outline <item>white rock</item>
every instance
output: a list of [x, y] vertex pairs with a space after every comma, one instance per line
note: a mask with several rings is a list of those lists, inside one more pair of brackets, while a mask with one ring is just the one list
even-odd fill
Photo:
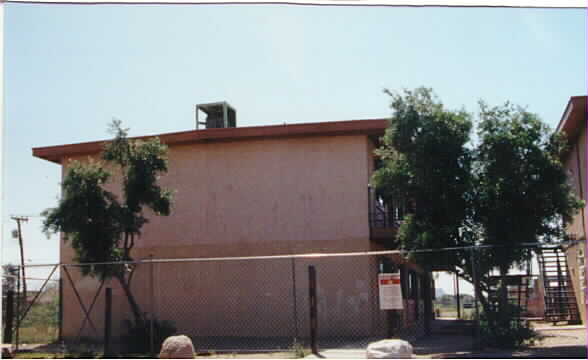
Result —
[[369, 344], [366, 351], [366, 358], [371, 359], [409, 359], [413, 357], [413, 348], [411, 344], [406, 341], [398, 339], [387, 339], [374, 342]]
[[160, 351], [159, 358], [185, 359], [189, 358], [190, 359], [194, 359], [194, 347], [192, 342], [190, 338], [184, 335], [179, 335], [177, 336], [171, 336], [165, 339]]

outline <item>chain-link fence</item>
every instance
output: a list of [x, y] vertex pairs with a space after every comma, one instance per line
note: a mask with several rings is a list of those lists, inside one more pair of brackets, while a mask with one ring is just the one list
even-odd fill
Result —
[[[104, 289], [112, 288], [112, 343], [144, 342], [142, 349], [158, 346], [163, 334], [179, 333], [188, 335], [198, 350], [206, 352], [289, 351], [299, 347], [310, 347], [310, 318], [309, 268], [315, 268], [317, 337], [321, 348], [355, 346], [365, 346], [369, 342], [390, 335], [390, 316], [379, 308], [377, 276], [385, 256], [362, 255], [346, 256], [281, 257], [173, 260], [152, 260], [130, 265], [132, 272], [129, 283], [130, 292], [140, 309], [142, 319], [138, 319], [129, 303], [128, 295], [118, 278], [103, 282], [82, 275], [81, 266], [64, 266], [64, 302], [63, 331], [64, 341], [75, 341], [103, 338], [105, 300]], [[400, 265], [405, 271], [407, 293], [404, 300], [405, 310], [400, 312], [395, 329], [398, 335], [415, 338], [424, 331], [424, 299], [414, 286], [425, 283], [427, 278], [423, 272], [405, 265]], [[143, 326], [158, 329], [153, 340], [140, 327], [143, 320]], [[140, 349], [142, 344], [133, 344], [134, 349]]]
[[[15, 275], [3, 275], [3, 283], [2, 302], [2, 316], [3, 320], [2, 333], [3, 344], [12, 344], [16, 349], [21, 345], [56, 343], [60, 336], [60, 283], [57, 271], [49, 272], [35, 271], [32, 276], [23, 279], [20, 275], [20, 267], [16, 267]], [[23, 290], [26, 282], [26, 295]], [[58, 266], [51, 267], [56, 270]]]
[[[145, 258], [132, 263], [93, 265], [62, 264], [45, 268], [52, 274], [45, 279], [27, 279], [28, 292], [27, 301], [13, 302], [17, 307], [12, 342], [18, 344], [30, 343], [91, 344], [110, 353], [157, 354], [164, 337], [175, 334], [189, 335], [199, 353], [241, 353], [265, 351], [305, 354], [310, 349], [363, 349], [371, 342], [385, 338], [395, 337], [414, 342], [426, 336], [433, 337], [440, 326], [450, 324], [471, 337], [473, 345], [480, 339], [480, 321], [484, 308], [480, 300], [492, 301], [492, 274], [480, 274], [477, 248], [444, 250], [445, 255], [460, 251], [470, 254], [462, 269], [448, 267], [440, 262], [418, 267], [411, 259], [413, 254], [397, 251], [232, 258], [162, 259]], [[540, 286], [539, 267], [508, 276], [508, 295], [511, 303], [521, 309], [529, 307], [535, 297], [546, 297]], [[117, 268], [116, 275], [103, 281], [98, 277], [89, 275], [96, 266]], [[387, 296], [393, 296], [394, 311], [383, 305], [390, 300], [383, 295], [384, 285], [391, 285]], [[383, 283], [379, 274], [395, 274], [400, 280], [396, 283]], [[429, 261], [448, 258], [434, 255]], [[520, 311], [517, 316], [524, 317], [529, 315]]]

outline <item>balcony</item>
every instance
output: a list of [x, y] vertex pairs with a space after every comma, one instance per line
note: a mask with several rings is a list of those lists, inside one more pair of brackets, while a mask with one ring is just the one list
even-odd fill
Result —
[[392, 245], [396, 236], [399, 227], [405, 215], [405, 207], [395, 203], [389, 204], [385, 204], [381, 198], [376, 195], [374, 189], [369, 188], [369, 208], [370, 240], [383, 245], [388, 246]]

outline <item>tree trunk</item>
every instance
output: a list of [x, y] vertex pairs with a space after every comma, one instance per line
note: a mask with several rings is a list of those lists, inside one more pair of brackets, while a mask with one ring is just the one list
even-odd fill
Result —
[[128, 283], [125, 278], [124, 273], [116, 276], [126, 296], [136, 322], [139, 325], [143, 325], [144, 321], [142, 313], [133, 295]]
[[481, 304], [484, 311], [484, 313], [488, 314], [490, 310], [489, 305], [489, 304], [480, 287], [481, 286], [474, 286], [477, 296], [477, 298], [480, 303]]
[[507, 281], [508, 265], [502, 263], [500, 266], [501, 286], [499, 290], [499, 301], [498, 305], [499, 307], [498, 312], [499, 310], [499, 318], [501, 323], [507, 321], [509, 317], [508, 310], [508, 294]]

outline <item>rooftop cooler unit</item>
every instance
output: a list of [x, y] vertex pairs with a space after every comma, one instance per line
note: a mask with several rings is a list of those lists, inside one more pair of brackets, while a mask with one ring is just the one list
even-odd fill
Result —
[[[205, 129], [216, 128], [232, 128], [236, 127], [236, 110], [226, 102], [221, 102], [201, 104], [196, 105], [196, 129], [199, 129], [200, 125], [204, 125]], [[202, 121], [199, 119], [202, 113], [207, 117]]]

